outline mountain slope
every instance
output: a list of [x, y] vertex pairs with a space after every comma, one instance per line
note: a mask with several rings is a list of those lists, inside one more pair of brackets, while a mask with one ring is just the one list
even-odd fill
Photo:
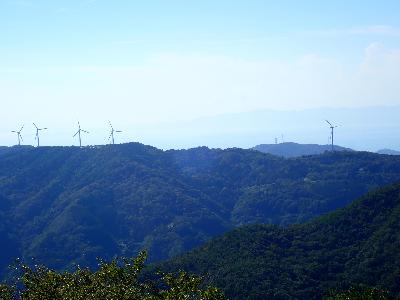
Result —
[[368, 153], [328, 153], [319, 156], [291, 159], [285, 159], [250, 150], [236, 149], [225, 150], [202, 148], [165, 151], [139, 144], [133, 143], [95, 147], [42, 147], [38, 148], [14, 147], [0, 156], [0, 243], [9, 247], [2, 249], [0, 270], [4, 269], [12, 257], [19, 256], [24, 258], [35, 257], [50, 267], [61, 269], [76, 264], [97, 266], [96, 257], [110, 258], [115, 255], [134, 256], [141, 248], [149, 249], [150, 260], [166, 259], [200, 245], [211, 238], [242, 224], [257, 223], [289, 224], [306, 221], [313, 217], [341, 207], [371, 189], [400, 180], [400, 157], [384, 156]]
[[[33, 256], [48, 263], [51, 267], [62, 268], [69, 263], [96, 264], [96, 257], [109, 257], [115, 254], [130, 255], [144, 247], [158, 250], [152, 251], [159, 257], [166, 257], [200, 244], [211, 236], [227, 230], [231, 226], [219, 216], [222, 209], [217, 203], [210, 203], [210, 199], [200, 191], [194, 190], [184, 181], [177, 168], [161, 150], [136, 144], [117, 147], [87, 148], [43, 148], [26, 151], [16, 152], [2, 160], [0, 175], [1, 190], [10, 204], [4, 214], [8, 216], [3, 221], [19, 243], [20, 256]], [[170, 230], [168, 226], [174, 221], [178, 224]], [[192, 226], [186, 226], [186, 232], [182, 232], [189, 219]]]
[[[331, 145], [306, 144], [299, 144], [291, 142], [284, 142], [286, 143], [272, 144], [261, 144], [254, 147], [251, 149], [266, 153], [287, 158], [292, 157], [297, 157], [311, 155], [316, 155], [321, 154], [327, 151], [331, 151], [332, 149]], [[334, 151], [354, 151], [354, 150], [347, 148], [334, 145]]]
[[400, 212], [400, 183], [368, 194], [345, 208], [306, 224], [290, 226], [286, 229], [268, 225], [256, 225], [240, 228], [213, 240], [190, 253], [162, 265], [163, 269], [173, 270], [181, 268], [206, 275], [209, 281], [224, 289], [229, 299], [319, 299], [331, 289], [345, 289], [351, 284], [365, 284], [389, 289], [393, 294], [400, 295]]

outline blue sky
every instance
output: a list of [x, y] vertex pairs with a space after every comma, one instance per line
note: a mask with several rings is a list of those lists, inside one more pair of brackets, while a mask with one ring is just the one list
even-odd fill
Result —
[[[165, 122], [180, 122], [219, 115], [269, 109], [280, 110], [298, 110], [322, 108], [385, 106], [400, 105], [400, 17], [400, 1], [136, 1], [75, 0], [63, 1], [5, 0], [0, 2], [0, 100], [1, 144], [12, 145], [16, 139], [8, 132], [21, 124], [35, 122], [50, 128], [46, 143], [69, 145], [76, 142], [70, 137], [78, 120], [91, 131], [86, 143], [99, 144], [106, 142], [107, 119], [125, 131], [120, 141], [130, 141], [145, 134], [144, 127], [161, 128]], [[26, 133], [26, 143], [34, 144], [32, 134]]]

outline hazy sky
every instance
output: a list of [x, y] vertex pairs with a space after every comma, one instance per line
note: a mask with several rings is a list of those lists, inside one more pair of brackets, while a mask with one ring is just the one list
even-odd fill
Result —
[[33, 144], [33, 122], [50, 128], [43, 139], [44, 144], [77, 144], [72, 138], [78, 119], [91, 134], [86, 139], [86, 143], [99, 144], [105, 143], [107, 138], [107, 120], [111, 120], [118, 129], [124, 130], [119, 141], [130, 141], [145, 134], [139, 130], [145, 126], [157, 127], [166, 122], [176, 122], [223, 114], [245, 112], [266, 109], [288, 110], [327, 107], [354, 107], [400, 105], [400, 1], [284, 1], [184, 0], [180, 1], [62, 0], [0, 0], [0, 144], [9, 145], [15, 143], [15, 137], [10, 132], [25, 123], [24, 135], [26, 143]]

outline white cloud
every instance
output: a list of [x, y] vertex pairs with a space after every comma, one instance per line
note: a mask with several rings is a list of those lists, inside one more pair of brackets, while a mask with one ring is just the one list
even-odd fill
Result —
[[322, 57], [315, 54], [306, 55], [292, 61], [260, 60], [248, 60], [231, 57], [215, 56], [163, 54], [149, 58], [142, 66], [122, 68], [80, 67], [25, 70], [0, 70], [0, 96], [8, 102], [0, 113], [1, 118], [15, 118], [18, 111], [22, 111], [18, 117], [24, 118], [36, 113], [41, 116], [61, 120], [75, 120], [83, 116], [94, 122], [98, 120], [116, 119], [126, 122], [156, 122], [168, 120], [191, 119], [204, 116], [269, 108], [286, 110], [322, 107], [351, 107], [375, 105], [392, 105], [399, 104], [400, 86], [397, 81], [400, 76], [400, 49], [387, 49], [381, 44], [373, 43], [366, 48], [359, 65], [352, 67], [335, 59]]
[[359, 97], [363, 97], [364, 101], [374, 102], [377, 104], [400, 104], [400, 86], [399, 82], [400, 74], [400, 50], [398, 49], [390, 50], [385, 48], [384, 45], [377, 43], [371, 43], [365, 50], [364, 58], [355, 77], [354, 83], [355, 89], [358, 93]]

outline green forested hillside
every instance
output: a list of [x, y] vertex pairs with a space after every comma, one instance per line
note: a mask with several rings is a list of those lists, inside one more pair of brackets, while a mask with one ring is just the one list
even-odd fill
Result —
[[75, 147], [15, 147], [4, 149], [0, 152], [0, 236], [2, 248], [0, 259], [0, 269], [4, 269], [13, 257], [36, 258], [50, 267], [61, 269], [77, 263], [92, 266], [96, 264], [96, 257], [110, 258], [115, 255], [133, 256], [142, 248], [148, 249], [151, 261], [168, 258], [200, 245], [210, 238], [223, 233], [239, 225], [251, 223], [269, 223], [285, 225], [303, 221], [343, 206], [370, 189], [400, 180], [400, 157], [387, 156], [368, 153], [329, 153], [318, 156], [293, 159], [283, 159], [251, 150], [235, 149], [222, 150], [203, 148], [165, 151], [135, 143], [129, 144], [81, 148]]
[[206, 275], [209, 281], [224, 289], [228, 299], [319, 299], [331, 290], [346, 290], [349, 286], [362, 284], [388, 290], [394, 295], [400, 296], [400, 183], [368, 194], [345, 208], [302, 225], [295, 225], [284, 228], [271, 225], [252, 225], [240, 228], [213, 240], [188, 254], [163, 264], [161, 268], [170, 270], [183, 269]]

